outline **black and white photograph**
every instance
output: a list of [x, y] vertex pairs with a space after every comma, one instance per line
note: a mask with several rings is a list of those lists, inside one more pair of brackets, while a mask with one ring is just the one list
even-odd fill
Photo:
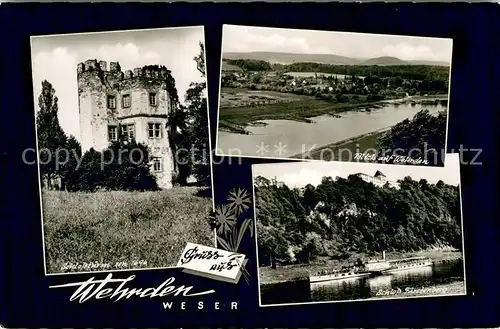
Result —
[[316, 303], [466, 295], [464, 248], [460, 184], [460, 162], [458, 154], [446, 154], [445, 167], [413, 166], [343, 162], [308, 161], [252, 165], [254, 190], [257, 252], [259, 279], [259, 306], [271, 306]]
[[205, 70], [204, 31], [202, 26], [41, 36], [31, 36], [32, 71], [36, 125], [37, 149], [27, 150], [23, 155], [26, 162], [38, 157], [45, 268], [45, 275], [174, 267], [188, 242], [214, 246], [216, 236], [204, 217], [213, 209], [209, 125]]
[[305, 30], [244, 26], [224, 25], [222, 46], [220, 92], [216, 155], [262, 158], [368, 162], [415, 165], [443, 166], [446, 151], [448, 112], [453, 39], [342, 32]]

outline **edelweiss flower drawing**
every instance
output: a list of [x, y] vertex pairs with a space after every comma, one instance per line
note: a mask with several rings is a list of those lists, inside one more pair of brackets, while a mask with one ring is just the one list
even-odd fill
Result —
[[216, 206], [213, 216], [214, 217], [218, 232], [227, 232], [231, 231], [236, 222], [237, 218], [233, 209], [228, 205], [225, 204]]
[[[243, 213], [250, 208], [252, 203], [250, 193], [244, 189], [236, 188], [230, 190], [228, 197], [226, 199], [229, 203], [217, 205], [214, 210], [208, 216], [208, 220], [211, 228], [217, 230], [217, 245], [228, 251], [238, 252], [244, 237], [249, 230], [250, 237], [253, 237], [254, 221], [252, 218], [244, 218]], [[241, 268], [242, 274], [248, 284], [250, 275], [244, 267]]]
[[246, 211], [246, 210], [250, 208], [251, 202], [250, 194], [245, 190], [240, 188], [236, 189], [231, 190], [227, 199], [230, 203], [230, 205], [235, 211], [237, 216], [238, 215], [239, 215]]

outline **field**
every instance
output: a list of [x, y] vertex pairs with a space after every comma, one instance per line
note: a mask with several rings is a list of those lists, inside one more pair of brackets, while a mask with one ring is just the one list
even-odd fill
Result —
[[154, 192], [125, 192], [121, 191], [86, 193], [73, 193], [53, 191], [42, 191], [42, 198], [47, 273], [57, 273], [73, 271], [82, 272], [82, 267], [94, 263], [92, 270], [139, 268], [149, 268], [175, 266], [187, 242], [192, 242], [210, 246], [214, 245], [213, 234], [204, 218], [212, 207], [212, 199], [195, 196], [199, 188], [187, 187], [179, 187], [169, 190]]
[[290, 93], [284, 93], [269, 91], [252, 90], [231, 88], [224, 88], [221, 90], [220, 105], [221, 108], [225, 108], [240, 107], [255, 104], [269, 104], [281, 102], [288, 102], [307, 99], [313, 99], [312, 97], [295, 95]]
[[377, 103], [333, 103], [326, 101], [316, 99], [310, 96], [300, 96], [288, 93], [283, 93], [267, 91], [255, 91], [243, 89], [222, 88], [219, 115], [219, 129], [231, 132], [245, 133], [245, 127], [260, 120], [279, 120], [279, 119], [300, 121], [305, 122], [310, 122], [309, 118], [329, 113], [333, 114], [358, 108], [364, 108], [373, 106]]
[[[355, 262], [358, 257], [362, 258], [367, 255], [353, 255], [348, 259], [343, 261], [339, 261], [327, 259], [319, 259], [316, 262], [309, 265], [293, 265], [278, 267], [275, 269], [268, 267], [259, 267], [260, 284], [268, 284], [293, 281], [308, 278], [310, 273], [314, 273], [343, 266], [347, 266]], [[429, 257], [436, 261], [456, 260], [462, 257], [462, 252], [451, 250], [429, 250], [411, 253], [386, 252], [387, 259], [396, 259], [421, 256], [424, 257]]]
[[223, 61], [222, 62], [222, 71], [227, 71], [240, 72], [244, 71], [241, 68], [235, 65], [228, 64], [227, 62]]

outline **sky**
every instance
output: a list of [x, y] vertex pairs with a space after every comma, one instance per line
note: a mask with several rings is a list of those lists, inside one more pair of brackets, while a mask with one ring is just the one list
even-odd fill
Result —
[[35, 103], [35, 110], [38, 111], [38, 100], [41, 90], [41, 81], [46, 80], [52, 83], [59, 101], [59, 121], [64, 131], [79, 138], [77, 80], [77, 64], [88, 59], [97, 59], [109, 62], [119, 62], [123, 71], [146, 65], [165, 65], [172, 73], [175, 78], [180, 100], [183, 101], [185, 93], [191, 82], [200, 82], [204, 80], [197, 68], [193, 58], [199, 54], [199, 41], [204, 42], [204, 31], [202, 26], [195, 27], [110, 32], [88, 33], [31, 37], [32, 71]]
[[252, 166], [252, 173], [253, 177], [262, 176], [268, 179], [276, 179], [283, 182], [290, 188], [303, 187], [309, 184], [316, 186], [320, 184], [323, 177], [328, 176], [333, 178], [340, 177], [347, 178], [350, 174], [363, 173], [373, 176], [378, 169], [386, 176], [387, 180], [394, 181], [400, 180], [408, 176], [415, 180], [425, 179], [430, 183], [436, 184], [440, 179], [445, 183], [452, 185], [459, 185], [460, 181], [459, 158], [459, 154], [447, 154], [445, 160], [445, 167], [410, 166], [400, 165], [360, 163], [352, 162], [297, 162], [266, 164], [257, 164]]
[[310, 54], [332, 54], [355, 58], [365, 59], [384, 56], [396, 57], [403, 60], [425, 60], [451, 62], [452, 46], [452, 39], [383, 35], [342, 32], [320, 31], [273, 28], [224, 25], [223, 38], [223, 52], [254, 52], [259, 51]]

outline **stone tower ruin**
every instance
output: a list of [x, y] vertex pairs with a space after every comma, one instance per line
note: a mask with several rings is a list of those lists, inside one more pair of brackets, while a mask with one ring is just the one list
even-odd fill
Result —
[[83, 152], [93, 148], [98, 151], [105, 149], [120, 136], [126, 139], [133, 139], [148, 146], [151, 156], [151, 169], [160, 188], [172, 188], [173, 163], [174, 159], [169, 142], [167, 127], [167, 119], [169, 114], [175, 107], [174, 100], [167, 90], [166, 79], [168, 72], [164, 67], [137, 68], [123, 72], [118, 62], [110, 62], [109, 69], [106, 61], [88, 60], [77, 65], [78, 95], [80, 134], [80, 140]]

